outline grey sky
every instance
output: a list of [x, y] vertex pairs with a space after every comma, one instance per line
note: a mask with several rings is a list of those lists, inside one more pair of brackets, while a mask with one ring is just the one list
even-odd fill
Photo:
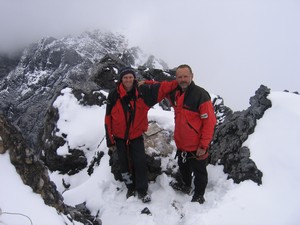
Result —
[[190, 64], [194, 71], [194, 80], [210, 92], [224, 97], [225, 103], [235, 110], [241, 110], [247, 108], [249, 98], [261, 84], [267, 85], [273, 91], [281, 90], [300, 91], [300, 0], [165, 0], [147, 0], [142, 1], [134, 0], [112, 0], [108, 1], [96, 0], [85, 1], [81, 0], [0, 0], [0, 49], [8, 48], [23, 43], [28, 43], [44, 36], [60, 37], [69, 34], [77, 34], [87, 29], [106, 29], [123, 34], [128, 38], [131, 45], [139, 45], [146, 53], [150, 53], [166, 61], [171, 68], [183, 63]]

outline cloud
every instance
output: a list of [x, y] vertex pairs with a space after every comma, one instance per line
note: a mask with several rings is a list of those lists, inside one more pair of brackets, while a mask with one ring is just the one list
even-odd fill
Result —
[[196, 83], [204, 87], [210, 92], [223, 96], [227, 104], [234, 109], [245, 109], [248, 105], [248, 101], [260, 84], [264, 84], [275, 90], [284, 90], [299, 91], [300, 69], [299, 65], [300, 57], [300, 32], [298, 28], [300, 21], [300, 2], [292, 0], [223, 0], [199, 1], [165, 0], [139, 1], [135, 0], [123, 1], [96, 1], [66, 0], [62, 1], [30, 0], [25, 1], [17, 0], [10, 1], [0, 0], [0, 49], [15, 47], [19, 44], [29, 43], [45, 36], [59, 37], [70, 34], [77, 34], [87, 29], [106, 29], [123, 34], [128, 38], [131, 45], [139, 45], [145, 52], [150, 53], [166, 61], [171, 68], [183, 63], [190, 64], [194, 70]]

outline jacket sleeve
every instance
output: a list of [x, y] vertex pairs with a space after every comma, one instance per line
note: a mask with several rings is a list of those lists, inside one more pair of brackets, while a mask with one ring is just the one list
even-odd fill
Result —
[[199, 108], [200, 113], [200, 117], [202, 121], [201, 135], [200, 140], [200, 147], [203, 149], [207, 150], [211, 141], [213, 137], [216, 123], [216, 117], [214, 112], [214, 108], [212, 103], [211, 100], [208, 100], [201, 104]]
[[142, 94], [146, 104], [150, 107], [163, 100], [169, 93], [175, 89], [178, 85], [176, 80], [172, 80], [174, 81], [164, 81], [160, 82], [154, 81], [145, 81], [144, 85], [141, 85], [140, 88], [142, 92]]
[[111, 92], [108, 96], [107, 101], [106, 110], [105, 119], [104, 124], [105, 122], [106, 139], [107, 147], [110, 147], [114, 145], [115, 144], [114, 139], [112, 132], [112, 124], [111, 111], [113, 107], [113, 101]]
[[168, 96], [168, 94], [177, 88], [178, 84], [176, 80], [172, 80], [174, 81], [165, 81], [161, 82], [160, 87], [158, 92], [158, 96], [157, 101], [158, 102], [162, 101], [164, 98]]

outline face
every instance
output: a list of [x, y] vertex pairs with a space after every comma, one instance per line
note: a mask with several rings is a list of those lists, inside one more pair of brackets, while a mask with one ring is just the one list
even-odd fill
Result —
[[133, 87], [134, 80], [134, 76], [130, 73], [126, 74], [122, 77], [122, 84], [124, 87], [126, 91], [130, 91]]
[[176, 71], [176, 81], [177, 81], [179, 86], [184, 90], [189, 86], [192, 81], [193, 77], [193, 75], [189, 69], [187, 68], [178, 68]]

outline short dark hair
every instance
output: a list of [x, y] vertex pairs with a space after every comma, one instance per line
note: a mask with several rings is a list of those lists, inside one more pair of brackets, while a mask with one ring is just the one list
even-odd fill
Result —
[[187, 68], [188, 68], [191, 73], [193, 74], [192, 70], [190, 66], [186, 64], [181, 64], [183, 65], [179, 65], [176, 69], [176, 72], [178, 69]]

